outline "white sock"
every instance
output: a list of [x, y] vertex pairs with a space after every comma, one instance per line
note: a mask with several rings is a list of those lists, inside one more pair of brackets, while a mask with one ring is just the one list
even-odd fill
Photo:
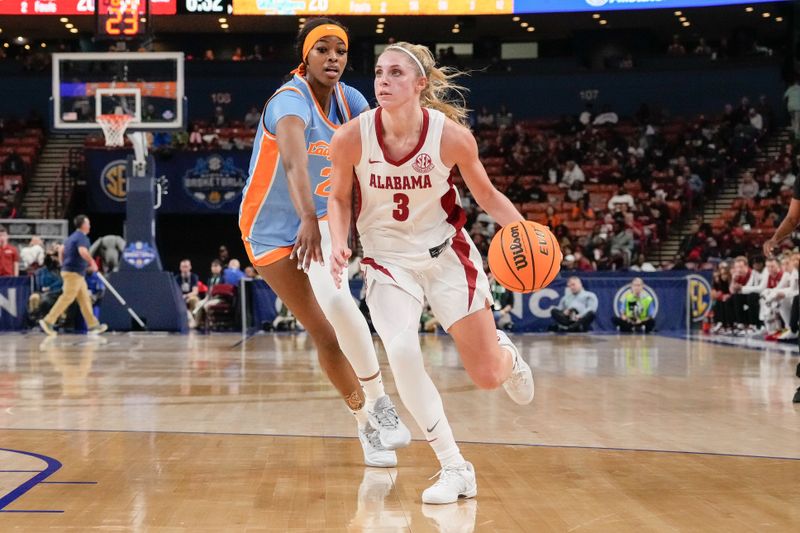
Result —
[[382, 376], [379, 372], [378, 375], [372, 379], [365, 381], [358, 379], [364, 391], [367, 410], [372, 410], [376, 401], [381, 397], [385, 395], [385, 393], [382, 381]]
[[360, 431], [364, 430], [368, 423], [368, 414], [366, 408], [363, 408], [357, 411], [351, 410], [351, 412], [355, 417]]

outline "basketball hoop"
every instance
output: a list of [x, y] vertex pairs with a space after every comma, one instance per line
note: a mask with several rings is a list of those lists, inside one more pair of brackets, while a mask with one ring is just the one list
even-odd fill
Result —
[[124, 146], [124, 134], [133, 117], [132, 115], [120, 114], [103, 114], [96, 117], [97, 122], [101, 125], [105, 138], [106, 146], [112, 147], [117, 146]]

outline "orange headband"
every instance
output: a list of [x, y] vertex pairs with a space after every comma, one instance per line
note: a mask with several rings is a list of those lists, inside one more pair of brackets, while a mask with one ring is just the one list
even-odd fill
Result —
[[[310, 51], [316, 43], [322, 38], [328, 36], [334, 36], [340, 38], [344, 43], [346, 47], [349, 47], [348, 37], [346, 33], [341, 27], [331, 24], [322, 24], [309, 32], [304, 41], [302, 55], [303, 61], [305, 61]], [[302, 62], [292, 73], [298, 73], [302, 75], [306, 72]]]

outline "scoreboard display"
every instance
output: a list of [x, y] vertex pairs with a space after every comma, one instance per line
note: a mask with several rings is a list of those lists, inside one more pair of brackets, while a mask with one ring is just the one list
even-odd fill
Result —
[[446, 15], [450, 14], [471, 15], [513, 14], [514, 0], [233, 0], [233, 15], [435, 15]]
[[[94, 15], [97, 0], [0, 0], [0, 15], [40, 15], [61, 16]], [[169, 15], [176, 14], [176, 8], [177, 0], [149, 0], [149, 13], [155, 15]], [[147, 0], [141, 0], [142, 3], [147, 3]], [[187, 0], [179, 0], [183, 3]]]
[[147, 0], [96, 0], [97, 27], [96, 34], [98, 38], [118, 39], [139, 37], [146, 34], [147, 14]]
[[591, 11], [589, 12], [641, 9], [658, 9], [704, 7], [743, 4], [755, 4], [773, 1], [789, 1], [787, 0], [734, 0], [233, 0], [233, 15], [475, 15], [520, 14]]

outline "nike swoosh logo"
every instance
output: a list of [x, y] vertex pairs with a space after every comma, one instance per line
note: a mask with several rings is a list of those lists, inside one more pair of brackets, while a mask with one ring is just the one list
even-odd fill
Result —
[[372, 160], [370, 159], [368, 160], [369, 164], [375, 164], [382, 163], [382, 161], [376, 160]]
[[431, 428], [427, 428], [427, 432], [430, 433], [436, 428], [441, 419], [439, 419]]

